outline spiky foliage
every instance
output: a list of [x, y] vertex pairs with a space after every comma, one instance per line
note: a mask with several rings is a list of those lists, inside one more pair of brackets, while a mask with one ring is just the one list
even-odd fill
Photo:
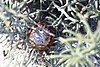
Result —
[[[100, 65], [100, 51], [99, 53], [100, 47], [100, 26], [99, 21], [100, 23], [100, 18], [99, 1], [97, 0], [88, 0], [90, 1], [84, 0], [39, 0], [6, 0], [1, 2], [0, 3], [0, 30], [1, 28], [0, 33], [2, 36], [0, 37], [3, 50], [2, 51], [4, 55], [5, 60], [2, 62], [3, 64], [1, 67], [6, 67], [6, 65], [12, 67], [29, 67], [36, 66], [37, 63], [37, 67], [38, 66], [42, 64], [42, 67], [50, 66], [51, 67], [95, 67], [99, 67]], [[55, 30], [55, 37], [54, 46], [49, 48], [49, 54], [51, 55], [47, 55], [45, 52], [43, 53], [40, 52], [34, 48], [32, 48], [28, 47], [32, 44], [29, 43], [29, 39], [27, 35], [28, 29], [32, 27], [33, 25], [37, 25], [38, 22], [42, 22], [40, 21], [44, 21], [46, 22], [48, 26], [52, 26]], [[6, 63], [6, 62], [8, 63], [4, 66], [4, 63]], [[20, 49], [18, 48], [19, 46], [20, 48]], [[5, 37], [4, 39], [2, 38]]]

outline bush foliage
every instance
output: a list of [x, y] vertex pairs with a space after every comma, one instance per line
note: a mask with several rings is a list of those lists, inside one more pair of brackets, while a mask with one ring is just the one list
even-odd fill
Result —
[[[1, 62], [0, 67], [7, 67], [5, 66], [14, 67], [99, 67], [100, 65], [100, 31], [100, 4], [99, 0], [1, 0], [0, 3], [0, 39], [1, 51], [2, 61], [0, 61]], [[30, 45], [33, 46], [33, 43], [30, 43], [30, 42], [28, 34], [29, 30], [34, 26], [39, 25], [38, 22], [46, 23], [47, 29], [49, 29], [53, 31], [54, 35], [54, 39], [51, 47], [47, 45], [48, 49], [43, 51], [41, 51], [35, 47], [30, 47]], [[52, 35], [50, 32], [48, 33]]]

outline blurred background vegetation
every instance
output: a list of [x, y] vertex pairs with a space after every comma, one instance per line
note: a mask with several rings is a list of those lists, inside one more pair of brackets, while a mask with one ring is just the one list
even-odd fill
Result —
[[[100, 1], [98, 0], [0, 0], [0, 55], [1, 59], [0, 64], [1, 62], [0, 67], [100, 67], [100, 21]], [[47, 28], [50, 27], [50, 29], [54, 30], [54, 36], [55, 34], [54, 40], [51, 47], [47, 45], [48, 49], [41, 52], [40, 50], [35, 47], [31, 47], [29, 46], [34, 44], [30, 43], [28, 33], [29, 29], [33, 27], [32, 26], [38, 25], [38, 22], [44, 22], [47, 24]]]

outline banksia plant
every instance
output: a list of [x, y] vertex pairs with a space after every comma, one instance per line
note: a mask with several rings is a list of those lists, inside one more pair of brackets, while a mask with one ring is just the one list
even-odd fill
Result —
[[99, 67], [100, 65], [100, 51], [99, 53], [100, 47], [100, 5], [99, 0], [51, 0], [1, 0], [0, 3], [0, 52], [1, 58], [0, 64], [1, 62], [0, 67], [8, 67], [6, 66], [13, 67]]

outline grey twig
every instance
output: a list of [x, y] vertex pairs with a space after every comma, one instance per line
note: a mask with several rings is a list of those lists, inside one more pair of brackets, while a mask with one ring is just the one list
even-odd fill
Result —
[[70, 20], [74, 22], [75, 22], [79, 21], [69, 16], [65, 11], [65, 9], [63, 9], [57, 5], [53, 2], [53, 5], [60, 11]]

